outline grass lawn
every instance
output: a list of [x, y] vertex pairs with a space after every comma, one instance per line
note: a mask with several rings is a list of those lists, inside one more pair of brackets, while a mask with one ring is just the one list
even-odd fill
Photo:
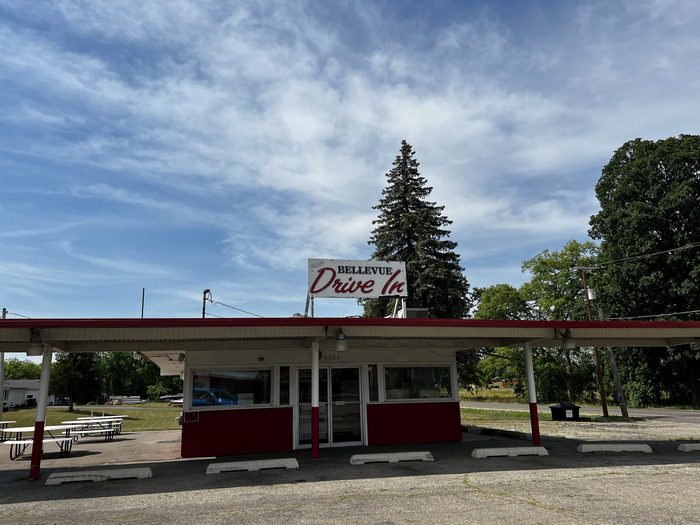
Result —
[[[97, 416], [108, 415], [127, 415], [121, 429], [126, 432], [153, 430], [167, 430], [181, 428], [175, 418], [181, 413], [179, 409], [165, 407], [163, 403], [153, 403], [142, 405], [138, 405], [139, 409], [126, 408], [114, 405], [83, 407], [70, 412], [67, 407], [47, 407], [47, 425], [59, 424], [63, 421], [70, 421], [81, 417], [93, 415]], [[36, 415], [36, 409], [21, 409], [3, 413], [3, 419], [17, 421], [12, 426], [33, 426]]]
[[496, 389], [480, 389], [475, 391], [464, 389], [460, 389], [460, 399], [463, 401], [488, 402], [513, 403], [525, 403], [526, 400], [516, 397], [512, 388], [498, 388]]
[[[530, 419], [530, 415], [528, 411], [510, 411], [461, 408], [461, 421], [465, 424], [470, 424], [478, 426], [494, 421], [503, 421], [514, 420], [521, 421]], [[552, 421], [551, 413], [538, 412], [540, 421]]]
[[[529, 411], [484, 410], [480, 409], [461, 408], [461, 420], [463, 424], [469, 424], [477, 426], [486, 425], [490, 422], [519, 421], [529, 421], [530, 417]], [[589, 421], [600, 423], [620, 423], [642, 421], [646, 418], [636, 417], [630, 417], [626, 418], [619, 416], [611, 416], [607, 417], [597, 416], [589, 417]], [[538, 419], [543, 422], [552, 421], [551, 412], [538, 411]]]

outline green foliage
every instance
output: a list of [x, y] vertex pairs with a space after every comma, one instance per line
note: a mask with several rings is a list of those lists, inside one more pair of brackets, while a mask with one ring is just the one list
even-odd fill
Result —
[[[670, 250], [700, 242], [700, 135], [683, 135], [654, 142], [640, 139], [630, 140], [616, 151], [608, 164], [604, 167], [595, 192], [602, 208], [590, 221], [590, 236], [601, 240], [600, 249], [603, 260], [612, 261], [634, 257], [606, 267], [599, 280], [599, 295], [609, 317], [651, 316], [670, 313], [700, 310], [700, 249]], [[618, 364], [631, 405], [656, 405], [673, 400], [678, 403], [690, 403], [700, 408], [700, 356], [696, 345], [671, 349], [623, 350], [618, 353]], [[683, 316], [683, 320], [700, 319], [697, 313]], [[666, 252], [666, 254], [640, 258], [634, 256]], [[673, 319], [666, 314], [663, 319]]]
[[536, 375], [535, 379], [538, 399], [544, 402], [574, 401], [581, 402], [591, 402], [595, 400], [596, 392], [595, 367], [592, 355], [587, 349], [568, 350], [560, 349], [540, 349], [535, 356], [536, 363]]
[[468, 388], [472, 385], [481, 385], [481, 376], [477, 368], [480, 361], [479, 353], [475, 351], [463, 351], [457, 353], [456, 357], [457, 363], [458, 378], [459, 386], [463, 388]]
[[28, 360], [20, 360], [16, 358], [11, 358], [4, 364], [4, 375], [5, 379], [13, 380], [30, 379], [39, 379], [41, 372], [41, 365]]
[[480, 378], [480, 384], [485, 387], [489, 385], [492, 379], [497, 378], [505, 379], [513, 382], [513, 389], [516, 396], [521, 397], [526, 394], [525, 385], [524, 355], [522, 349], [515, 348], [503, 347], [504, 348], [484, 349], [485, 355], [478, 363], [477, 368]]
[[[426, 200], [432, 191], [425, 178], [420, 175], [412, 147], [404, 140], [401, 144], [400, 154], [396, 157], [392, 168], [386, 175], [388, 184], [382, 191], [382, 197], [378, 205], [373, 208], [380, 211], [368, 243], [376, 247], [372, 259], [401, 261], [406, 262], [408, 290], [407, 306], [428, 308], [430, 317], [445, 318], [462, 318], [467, 317], [471, 304], [469, 285], [463, 274], [459, 256], [455, 251], [457, 244], [448, 240], [450, 232], [447, 228], [451, 223], [443, 214], [444, 207]], [[362, 300], [364, 315], [370, 317], [383, 317], [389, 314], [391, 300], [387, 298]]]
[[561, 251], [553, 251], [545, 250], [539, 254], [523, 263], [522, 270], [530, 273], [531, 279], [521, 287], [520, 291], [524, 299], [532, 303], [536, 318], [550, 320], [584, 320], [588, 318], [582, 293], [583, 286], [581, 274], [574, 268], [583, 266], [587, 267], [597, 263], [597, 246], [589, 241], [581, 243], [575, 240], [570, 240]]
[[532, 313], [531, 308], [527, 301], [521, 292], [512, 286], [507, 284], [497, 284], [490, 287], [478, 290], [479, 303], [473, 318], [482, 319], [502, 319], [519, 320], [532, 318]]
[[[544, 251], [523, 263], [523, 271], [529, 272], [531, 278], [518, 289], [506, 284], [500, 284], [479, 290], [479, 302], [474, 318], [495, 319], [545, 319], [550, 320], [587, 319], [587, 314], [582, 289], [581, 274], [572, 269], [578, 266], [589, 266], [597, 262], [597, 247], [591, 241], [582, 243], [572, 239], [559, 251]], [[542, 402], [575, 401], [591, 400], [594, 396], [595, 386], [594, 368], [590, 351], [581, 349], [575, 351], [568, 349], [540, 348], [533, 351], [534, 366], [537, 372], [535, 377], [538, 397]], [[520, 395], [526, 395], [523, 355], [520, 349], [498, 349], [492, 351], [478, 364], [482, 384], [495, 376], [515, 381], [516, 392]]]
[[161, 382], [160, 382], [147, 386], [147, 395], [148, 399], [153, 400], [157, 400], [161, 396], [172, 393], [168, 387]]
[[97, 355], [93, 353], [78, 353], [72, 354], [58, 353], [51, 369], [51, 373], [49, 389], [52, 394], [59, 398], [70, 398], [72, 407], [72, 402], [84, 403], [96, 400], [100, 392], [100, 383], [98, 375]]
[[[147, 359], [134, 360], [130, 352], [106, 352], [99, 354], [99, 369], [102, 391], [106, 396], [119, 395], [136, 395], [153, 399], [165, 394], [182, 392], [182, 382], [179, 377], [161, 377], [159, 369], [153, 362]], [[158, 391], [163, 393], [155, 395]]]

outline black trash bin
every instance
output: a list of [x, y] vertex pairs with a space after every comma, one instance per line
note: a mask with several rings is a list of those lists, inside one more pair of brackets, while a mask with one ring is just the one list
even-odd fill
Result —
[[550, 406], [552, 420], [557, 421], [579, 421], [579, 410], [581, 407], [569, 402], [560, 402], [559, 404]]

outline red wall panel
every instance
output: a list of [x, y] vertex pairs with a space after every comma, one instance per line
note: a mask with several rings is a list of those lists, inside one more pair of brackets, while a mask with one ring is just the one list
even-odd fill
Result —
[[367, 406], [368, 436], [368, 442], [369, 446], [380, 445], [419, 443], [461, 441], [462, 437], [459, 402], [443, 402], [441, 403], [399, 403], [371, 404]]
[[204, 411], [199, 411], [199, 421], [183, 421], [182, 432], [181, 453], [182, 457], [215, 456], [248, 453], [286, 451], [293, 449], [293, 411], [291, 407], [275, 408]]

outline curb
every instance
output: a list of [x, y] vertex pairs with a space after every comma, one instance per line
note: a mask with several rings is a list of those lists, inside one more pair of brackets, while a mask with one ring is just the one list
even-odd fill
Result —
[[474, 449], [471, 454], [472, 459], [473, 458], [504, 457], [531, 456], [549, 456], [548, 451], [543, 447], [536, 447], [516, 447], [494, 448], [484, 448]]
[[581, 453], [600, 452], [633, 452], [652, 453], [653, 451], [650, 445], [642, 443], [584, 443], [577, 446], [577, 451]]

